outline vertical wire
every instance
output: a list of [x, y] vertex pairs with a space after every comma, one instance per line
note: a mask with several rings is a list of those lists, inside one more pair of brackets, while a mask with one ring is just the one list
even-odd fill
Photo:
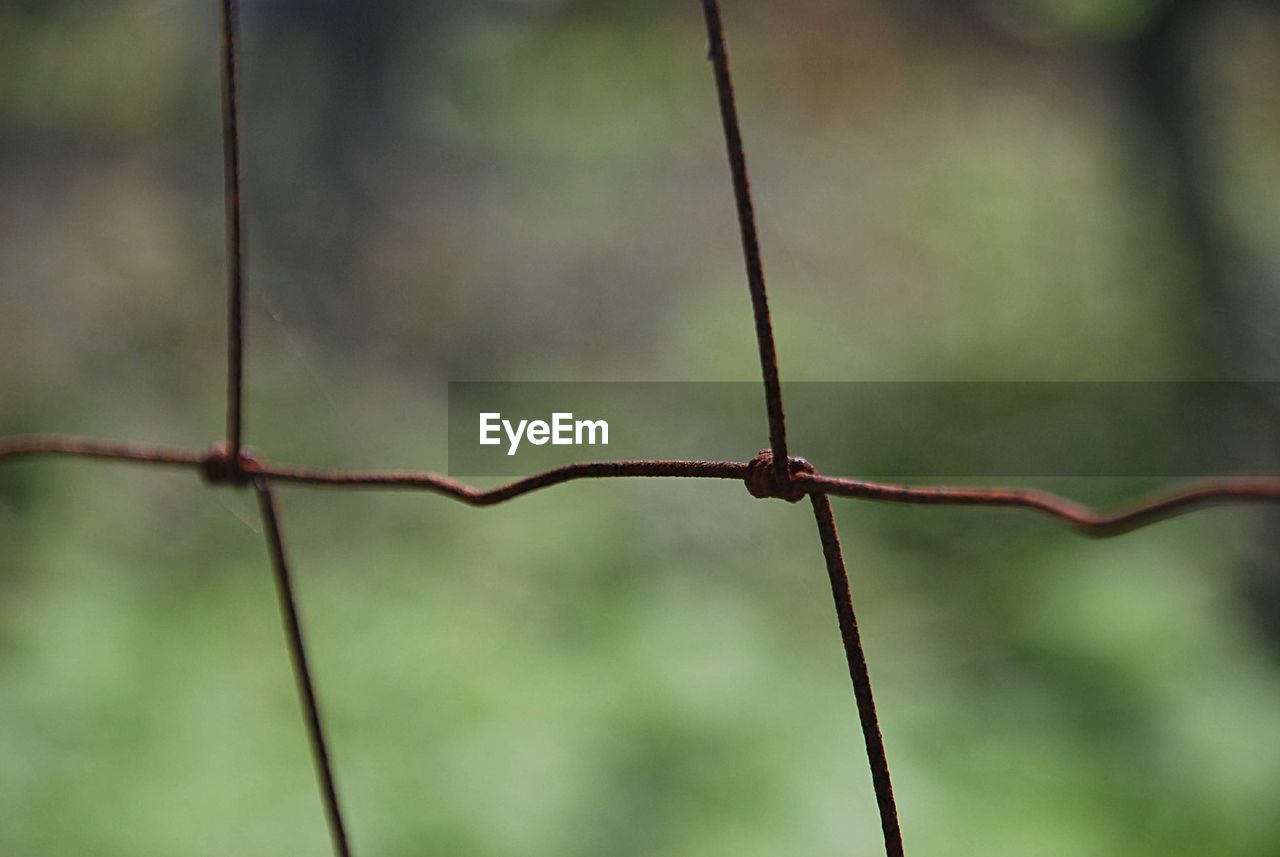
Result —
[[[775, 480], [784, 486], [791, 480], [777, 358], [756, 223], [721, 14], [718, 0], [702, 0], [710, 58], [713, 64], [718, 100], [731, 174], [766, 397]], [[903, 847], [887, 760], [875, 710], [868, 670], [860, 639], [845, 567], [829, 500], [825, 494], [810, 495], [827, 566], [866, 747], [883, 831], [886, 852], [889, 857], [902, 857]]]
[[244, 300], [244, 277], [240, 174], [238, 97], [237, 22], [236, 0], [221, 0], [221, 28], [222, 135], [224, 159], [224, 196], [226, 221], [228, 318], [228, 339], [227, 438], [228, 452], [238, 465], [242, 443], [243, 414]]
[[897, 811], [884, 744], [876, 713], [869, 673], [857, 623], [847, 574], [835, 522], [828, 496], [820, 493], [810, 495], [828, 572], [842, 639], [853, 687], [880, 817], [887, 857], [902, 857], [904, 852]]
[[734, 191], [738, 221], [752, 305], [769, 422], [770, 442], [776, 479], [783, 484], [788, 480], [788, 456], [778, 366], [761, 255], [744, 149], [732, 82], [725, 38], [718, 0], [702, 0], [708, 36], [709, 55], [713, 65], [720, 112]]
[[273, 574], [289, 652], [305, 721], [334, 852], [337, 857], [350, 857], [351, 851], [344, 823], [313, 680], [309, 669], [302, 629], [275, 502], [271, 491], [264, 479], [254, 482], [272, 560]]

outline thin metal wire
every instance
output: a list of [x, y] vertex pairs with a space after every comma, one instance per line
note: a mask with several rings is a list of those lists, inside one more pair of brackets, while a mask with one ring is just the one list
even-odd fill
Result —
[[[184, 466], [201, 472], [211, 484], [232, 484], [252, 478], [314, 487], [425, 490], [477, 507], [495, 505], [544, 488], [585, 479], [638, 477], [735, 480], [748, 481], [751, 462], [668, 460], [580, 462], [538, 473], [491, 489], [481, 489], [430, 471], [391, 471], [354, 472], [275, 464], [245, 455], [238, 477], [219, 465], [228, 456], [224, 444], [205, 454], [170, 447], [102, 441], [59, 435], [31, 435], [0, 439], [0, 460], [37, 457], [66, 456], [144, 464]], [[1195, 483], [1110, 510], [1099, 510], [1050, 493], [1028, 489], [908, 486], [826, 476], [799, 470], [790, 475], [790, 487], [809, 493], [901, 504], [1018, 508], [1036, 511], [1072, 525], [1083, 534], [1100, 537], [1114, 536], [1214, 505], [1280, 503], [1280, 477], [1244, 477]]]
[[227, 444], [235, 456], [233, 463], [237, 462], [243, 442], [244, 308], [244, 264], [240, 175], [238, 92], [238, 33], [236, 0], [221, 0], [221, 49], [222, 121], [227, 258], [228, 348], [227, 421], [226, 432]]
[[1280, 502], [1280, 477], [1237, 477], [1194, 483], [1150, 497], [1135, 504], [1113, 510], [1097, 510], [1047, 492], [1030, 489], [942, 487], [911, 486], [827, 477], [815, 474], [801, 474], [795, 478], [806, 490], [885, 502], [957, 506], [1008, 507], [1035, 510], [1071, 524], [1081, 533], [1095, 537], [1113, 537], [1173, 517], [1211, 506], [1235, 503]]
[[844, 649], [848, 664], [879, 812], [885, 849], [888, 857], [903, 857], [902, 837], [884, 743], [876, 712], [869, 673], [859, 631], [849, 583], [832, 509], [827, 494], [811, 494], [810, 498], [814, 513], [828, 573]]
[[201, 453], [157, 445], [104, 441], [55, 434], [38, 434], [0, 438], [0, 460], [36, 457], [61, 456], [130, 462], [147, 465], [171, 465], [199, 468], [204, 457]]
[[739, 118], [736, 106], [724, 31], [718, 0], [702, 0], [710, 59], [713, 66], [719, 106], [731, 175], [743, 253], [751, 299], [769, 423], [770, 445], [773, 456], [775, 478], [780, 485], [787, 482], [788, 453], [778, 365], [761, 255]]
[[350, 857], [351, 851], [343, 819], [313, 679], [308, 663], [305, 643], [274, 497], [266, 481], [259, 480], [254, 483], [272, 562], [273, 573], [285, 635], [321, 793], [326, 818], [335, 855], [339, 857]]
[[491, 489], [479, 489], [436, 474], [404, 472], [360, 473], [330, 472], [250, 464], [254, 471], [274, 481], [322, 486], [346, 487], [427, 489], [473, 506], [488, 506], [503, 502], [533, 491], [576, 480], [624, 477], [742, 479], [747, 469], [747, 464], [734, 462], [664, 461], [615, 461], [575, 463], [543, 472]]

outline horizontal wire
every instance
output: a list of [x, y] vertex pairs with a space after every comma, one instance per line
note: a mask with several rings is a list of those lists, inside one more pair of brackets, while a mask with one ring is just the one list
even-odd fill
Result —
[[636, 460], [574, 463], [532, 475], [492, 489], [480, 489], [433, 473], [395, 472], [354, 473], [250, 464], [253, 473], [276, 482], [336, 487], [398, 488], [430, 490], [474, 506], [487, 506], [496, 504], [535, 490], [581, 479], [629, 477], [743, 479], [747, 470], [746, 463], [678, 460]]
[[1071, 524], [1084, 534], [1099, 537], [1117, 536], [1164, 519], [1213, 505], [1260, 502], [1280, 502], [1280, 477], [1237, 477], [1183, 485], [1112, 511], [1101, 511], [1053, 494], [1034, 489], [974, 488], [939, 486], [913, 486], [830, 477], [817, 474], [798, 474], [792, 478], [808, 491], [883, 502], [929, 505], [1023, 508], [1041, 512]]
[[39, 434], [0, 438], [0, 459], [55, 455], [71, 456], [95, 459], [118, 460], [147, 464], [198, 467], [202, 465], [205, 455], [176, 448], [145, 444], [103, 441], [63, 435]]
[[[1018, 508], [1035, 510], [1071, 524], [1085, 534], [1100, 537], [1120, 535], [1146, 525], [1212, 505], [1280, 502], [1280, 476], [1238, 477], [1188, 484], [1111, 511], [1101, 511], [1047, 492], [1030, 489], [913, 486], [834, 477], [800, 472], [790, 475], [791, 483], [809, 493], [904, 504]], [[749, 462], [672, 460], [578, 462], [542, 472], [490, 489], [481, 489], [435, 473], [423, 471], [353, 472], [278, 465], [246, 457], [239, 472], [240, 482], [261, 477], [278, 483], [330, 487], [426, 490], [479, 507], [497, 504], [536, 490], [577, 480], [628, 477], [746, 480], [750, 469]], [[108, 442], [56, 435], [33, 435], [0, 440], [0, 459], [60, 455], [158, 465], [186, 466], [207, 473], [212, 455], [161, 446]]]

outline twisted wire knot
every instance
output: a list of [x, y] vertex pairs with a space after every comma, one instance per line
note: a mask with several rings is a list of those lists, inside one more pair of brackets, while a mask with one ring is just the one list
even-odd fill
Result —
[[253, 452], [242, 448], [238, 456], [234, 454], [226, 442], [217, 442], [211, 446], [207, 454], [200, 461], [201, 475], [205, 482], [211, 485], [219, 485], [228, 484], [241, 486], [247, 484], [261, 464]]
[[797, 457], [789, 457], [786, 480], [780, 479], [775, 467], [772, 450], [763, 449], [749, 463], [744, 481], [748, 491], [753, 496], [759, 498], [778, 498], [794, 503], [804, 498], [807, 493], [802, 485], [794, 477], [803, 474], [816, 474], [816, 469], [805, 459]]

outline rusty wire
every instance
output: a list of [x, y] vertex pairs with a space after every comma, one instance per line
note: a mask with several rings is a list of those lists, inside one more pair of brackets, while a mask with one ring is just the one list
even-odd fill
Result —
[[829, 497], [824, 493], [817, 493], [810, 496], [830, 582], [843, 644], [847, 659], [879, 813], [887, 857], [903, 857], [903, 844], [884, 743], [876, 712], [868, 668], [860, 636], [847, 573]]
[[334, 850], [338, 857], [350, 857], [351, 851], [342, 814], [313, 680], [308, 661], [301, 623], [274, 496], [267, 482], [259, 478], [254, 484], [272, 563], [273, 574], [286, 640], [318, 778], [327, 822]]
[[1096, 509], [1048, 492], [1018, 488], [980, 488], [905, 485], [827, 476], [794, 467], [802, 459], [792, 458], [792, 473], [782, 490], [778, 490], [771, 475], [767, 481], [751, 478], [752, 468], [763, 463], [772, 471], [772, 456], [767, 450], [749, 462], [678, 460], [628, 460], [581, 462], [565, 465], [485, 490], [431, 471], [396, 470], [359, 472], [274, 464], [243, 450], [238, 467], [233, 465], [221, 442], [204, 454], [174, 447], [93, 440], [69, 436], [41, 434], [0, 439], [0, 460], [48, 457], [74, 457], [148, 465], [183, 466], [198, 473], [211, 485], [246, 484], [257, 477], [275, 482], [318, 487], [422, 490], [446, 496], [471, 506], [484, 507], [501, 503], [540, 489], [586, 479], [639, 477], [731, 480], [745, 482], [755, 497], [794, 500], [807, 495], [820, 494], [899, 504], [1007, 508], [1032, 510], [1066, 523], [1084, 535], [1101, 538], [1117, 536], [1177, 516], [1216, 505], [1280, 502], [1280, 477], [1235, 477], [1193, 483], [1112, 509]]
[[888, 765], [843, 556], [829, 498], [835, 496], [894, 503], [1030, 509], [1057, 519], [1090, 536], [1113, 536], [1213, 504], [1280, 501], [1280, 477], [1233, 478], [1190, 484], [1115, 510], [1095, 510], [1054, 494], [1027, 489], [909, 486], [825, 476], [803, 459], [788, 456], [779, 374], [745, 155], [718, 0], [701, 0], [732, 182], [765, 392], [770, 446], [749, 462], [665, 460], [582, 462], [555, 468], [491, 489], [480, 489], [432, 472], [404, 471], [349, 472], [275, 464], [249, 451], [243, 444], [245, 279], [237, 91], [238, 78], [236, 2], [220, 0], [222, 115], [227, 243], [227, 437], [204, 452], [160, 446], [104, 441], [60, 435], [34, 435], [0, 438], [0, 461], [49, 456], [66, 456], [146, 465], [180, 467], [196, 472], [208, 485], [252, 486], [258, 496], [289, 650], [335, 855], [347, 857], [352, 853], [337, 796], [337, 787], [312, 678], [271, 483], [320, 487], [407, 489], [433, 492], [473, 506], [495, 505], [537, 490], [577, 480], [630, 477], [741, 480], [753, 496], [795, 502], [808, 496], [814, 511], [863, 734], [888, 857], [901, 857], [903, 846]]
[[708, 36], [708, 54], [713, 65], [718, 101], [731, 176], [752, 307], [769, 423], [770, 444], [776, 477], [780, 483], [786, 481], [788, 455], [778, 366], [751, 192], [739, 119], [731, 76], [726, 43], [718, 0], [701, 0]]
[[243, 422], [244, 332], [244, 251], [240, 172], [240, 132], [238, 102], [238, 36], [236, 0], [221, 0], [220, 32], [221, 36], [222, 130], [224, 161], [224, 199], [227, 237], [228, 365], [227, 425], [226, 434], [228, 448], [237, 452], [242, 448]]

